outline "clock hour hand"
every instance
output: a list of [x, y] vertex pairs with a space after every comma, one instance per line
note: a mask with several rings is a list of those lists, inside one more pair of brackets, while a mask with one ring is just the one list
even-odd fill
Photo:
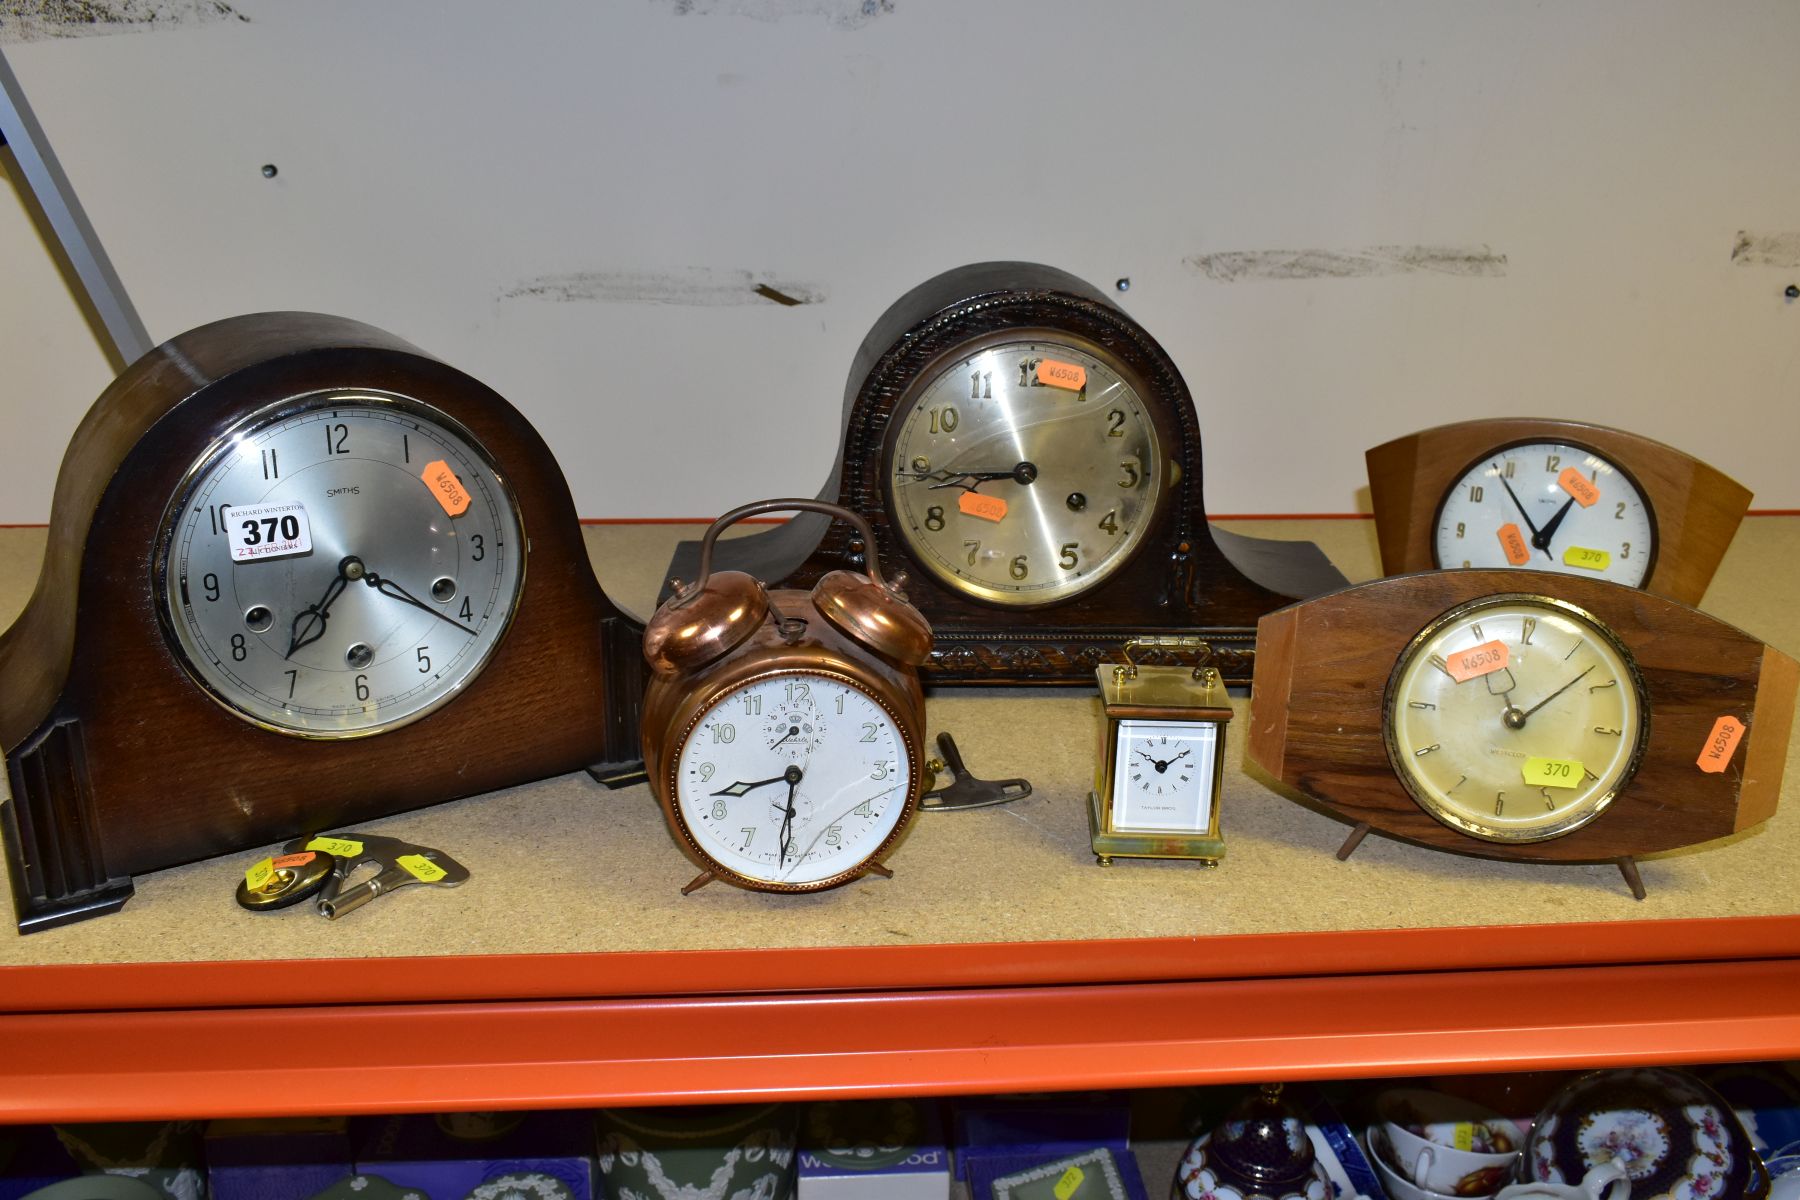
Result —
[[290, 645], [283, 659], [289, 659], [300, 649], [320, 639], [326, 632], [329, 609], [345, 588], [348, 582], [363, 576], [365, 569], [360, 559], [354, 556], [347, 556], [339, 562], [338, 571], [317, 603], [308, 606], [294, 617], [291, 627]]
[[1037, 478], [1038, 470], [1033, 462], [1023, 461], [1008, 469], [953, 472], [942, 469], [930, 472], [912, 472], [911, 477], [916, 481], [937, 480], [929, 485], [931, 490], [953, 487], [958, 487], [969, 492], [976, 492], [981, 483], [1002, 480], [1012, 480], [1021, 484], [1030, 484]]
[[786, 782], [796, 786], [804, 774], [799, 766], [789, 766], [782, 774], [758, 781], [738, 781], [710, 795], [738, 797], [759, 788], [777, 783]]
[[1550, 543], [1556, 531], [1576, 501], [1572, 495], [1545, 526], [1539, 531], [1535, 533], [1532, 542], [1534, 546], [1545, 551], [1546, 555], [1555, 558], [1550, 553]]
[[363, 582], [373, 588], [381, 594], [409, 604], [471, 635], [476, 635], [478, 631], [458, 621], [415, 597], [405, 589], [393, 581], [381, 576], [374, 572], [367, 572], [363, 577]]

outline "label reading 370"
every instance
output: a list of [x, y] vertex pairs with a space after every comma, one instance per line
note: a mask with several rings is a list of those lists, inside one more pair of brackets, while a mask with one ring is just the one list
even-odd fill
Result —
[[229, 508], [226, 525], [231, 547], [231, 557], [236, 562], [248, 562], [310, 553], [313, 547], [309, 521], [303, 505], [297, 502], [291, 503]]

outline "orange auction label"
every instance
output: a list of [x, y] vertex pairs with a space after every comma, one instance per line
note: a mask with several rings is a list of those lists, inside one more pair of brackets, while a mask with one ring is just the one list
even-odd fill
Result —
[[959, 496], [958, 505], [962, 513], [985, 520], [998, 523], [1006, 516], [1008, 509], [1007, 501], [1003, 498], [974, 492], [964, 492]]
[[1497, 639], [1469, 649], [1444, 655], [1448, 672], [1459, 684], [1506, 668], [1510, 660], [1507, 644]]
[[1590, 507], [1600, 499], [1600, 491], [1596, 484], [1581, 474], [1577, 468], [1571, 466], [1563, 470], [1558, 478], [1559, 486], [1585, 508]]
[[313, 852], [304, 851], [273, 858], [270, 864], [274, 870], [294, 869], [311, 863], [317, 857]]
[[1708, 736], [1704, 747], [1697, 760], [1697, 764], [1702, 771], [1709, 773], [1722, 773], [1728, 765], [1745, 731], [1745, 727], [1735, 716], [1725, 715], [1717, 718]]
[[1530, 549], [1522, 532], [1516, 523], [1507, 523], [1498, 529], [1498, 537], [1508, 562], [1515, 566], [1525, 566], [1530, 560]]
[[459, 516], [469, 507], [470, 497], [455, 473], [443, 459], [430, 462], [421, 473], [421, 477], [445, 511], [452, 517]]
[[1081, 365], [1052, 360], [1044, 360], [1039, 363], [1036, 373], [1038, 381], [1049, 386], [1078, 391], [1085, 387], [1086, 379], [1086, 370]]

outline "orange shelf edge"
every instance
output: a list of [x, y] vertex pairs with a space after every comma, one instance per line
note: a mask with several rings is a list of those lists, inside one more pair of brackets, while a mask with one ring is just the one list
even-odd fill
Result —
[[662, 998], [7, 1014], [0, 1017], [0, 1122], [335, 1114], [843, 1096], [928, 1095], [1378, 1076], [1430, 1072], [1741, 1060], [1800, 1055], [1800, 960], [1790, 959], [1011, 988]]

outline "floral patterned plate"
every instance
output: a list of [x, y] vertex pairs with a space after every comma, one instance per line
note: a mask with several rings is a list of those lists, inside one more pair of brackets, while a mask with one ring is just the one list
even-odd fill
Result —
[[1595, 1072], [1576, 1078], [1554, 1095], [1534, 1123], [1525, 1164], [1531, 1178], [1544, 1183], [1577, 1184], [1592, 1167], [1615, 1161], [1626, 1170], [1632, 1183], [1631, 1200], [1764, 1200], [1770, 1181], [1744, 1130], [1726, 1102], [1691, 1073], [1671, 1069], [1651, 1068]]

